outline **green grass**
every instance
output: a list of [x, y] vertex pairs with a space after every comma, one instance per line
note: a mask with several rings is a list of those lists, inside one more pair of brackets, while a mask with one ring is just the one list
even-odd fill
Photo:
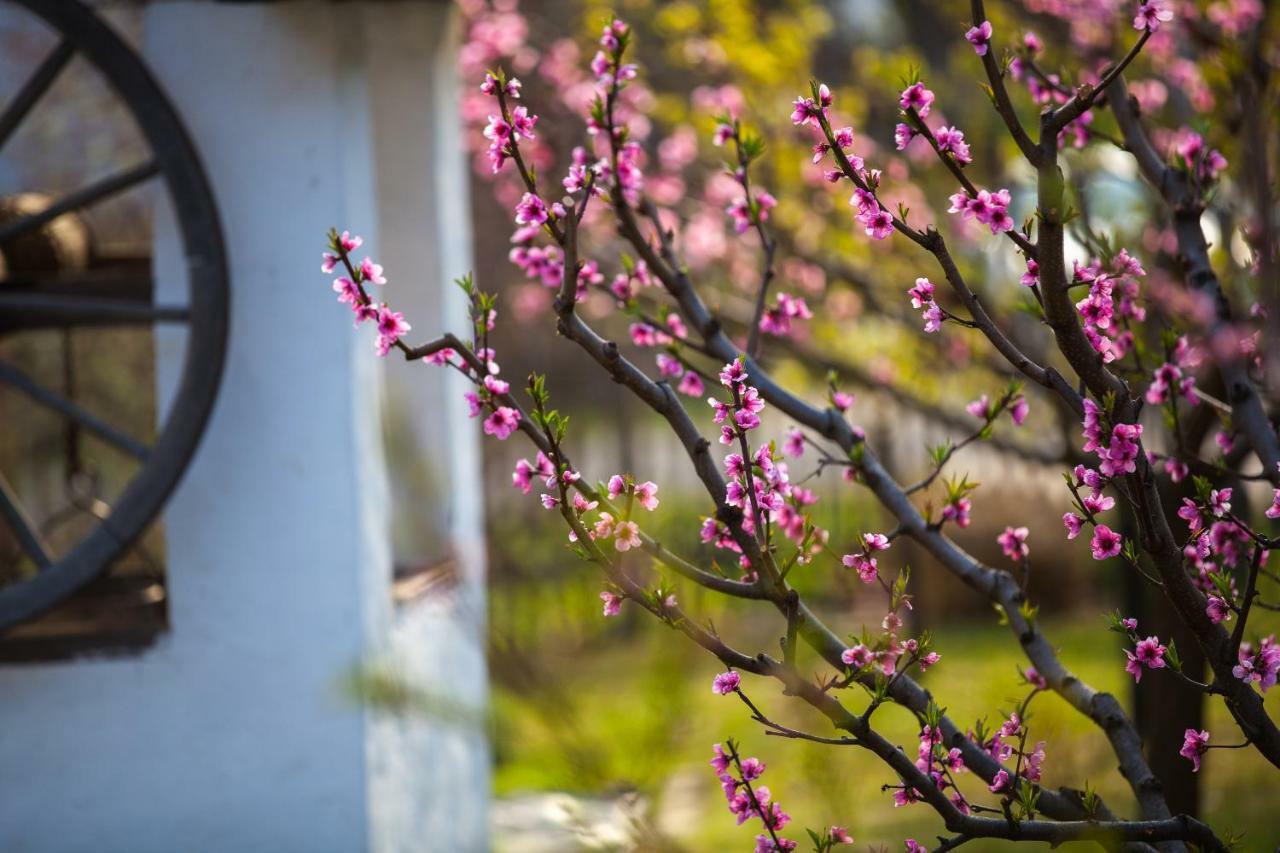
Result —
[[[764, 778], [774, 796], [794, 817], [789, 837], [804, 838], [804, 827], [848, 826], [861, 844], [882, 843], [897, 851], [908, 835], [930, 845], [943, 827], [923, 804], [897, 810], [879, 786], [893, 779], [876, 758], [854, 747], [835, 747], [765, 736], [736, 697], [715, 697], [708, 687], [717, 668], [713, 659], [672, 631], [645, 618], [624, 631], [606, 631], [568, 649], [539, 648], [536, 670], [523, 689], [498, 686], [494, 695], [497, 738], [496, 794], [536, 790], [561, 790], [595, 795], [635, 788], [652, 798], [654, 825], [688, 849], [751, 849], [752, 828], [734, 826], [708, 763], [712, 744], [730, 737], [769, 766]], [[1015, 672], [1025, 664], [1006, 629], [993, 625], [943, 625], [933, 633], [943, 661], [922, 679], [959, 724], [998, 717], [1026, 693]], [[1133, 814], [1133, 801], [1104, 740], [1090, 722], [1053, 695], [1043, 695], [1032, 705], [1032, 737], [1048, 741], [1045, 784], [1080, 786], [1087, 780], [1118, 813]], [[1210, 752], [1203, 773], [1206, 818], [1218, 829], [1246, 833], [1245, 850], [1273, 849], [1280, 841], [1280, 825], [1268, 809], [1276, 804], [1269, 765], [1248, 749]], [[1126, 697], [1128, 689], [1117, 638], [1101, 630], [1101, 619], [1060, 619], [1045, 625], [1068, 666], [1094, 687]], [[747, 677], [743, 687], [768, 716], [813, 733], [831, 734], [828, 723], [767, 681]], [[876, 727], [913, 753], [918, 728], [912, 715], [888, 705], [877, 712]], [[775, 644], [722, 614], [716, 620], [726, 636], [748, 648], [771, 648]], [[1209, 726], [1218, 743], [1240, 740], [1220, 702], [1212, 701]], [[971, 774], [960, 784], [979, 803], [990, 797]], [[850, 705], [861, 708], [861, 698], [850, 693]], [[817, 672], [816, 662], [801, 663]], [[1004, 849], [987, 843], [982, 850]]]

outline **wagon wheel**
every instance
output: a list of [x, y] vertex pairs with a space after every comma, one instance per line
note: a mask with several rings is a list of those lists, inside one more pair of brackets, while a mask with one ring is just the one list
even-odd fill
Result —
[[79, 58], [99, 73], [132, 118], [149, 151], [136, 165], [100, 179], [0, 221], [0, 259], [18, 251], [22, 243], [72, 220], [76, 213], [146, 183], [161, 181], [171, 204], [188, 280], [188, 304], [161, 304], [156, 299], [149, 265], [105, 280], [92, 274], [23, 274], [11, 267], [0, 281], [0, 337], [38, 330], [120, 326], [148, 336], [160, 323], [186, 326], [185, 351], [169, 411], [149, 445], [95, 414], [64, 392], [41, 383], [15, 364], [0, 359], [0, 383], [24, 398], [24, 404], [49, 410], [74, 429], [88, 434], [133, 459], [131, 476], [109, 508], [100, 502], [91, 527], [59, 552], [51, 547], [8, 480], [0, 470], [0, 527], [7, 527], [34, 569], [0, 590], [0, 631], [38, 615], [104, 572], [140, 535], [156, 517], [194, 454], [215, 398], [223, 365], [228, 313], [227, 265], [217, 211], [198, 156], [173, 108], [133, 50], [79, 0], [5, 0], [40, 18], [57, 36], [57, 45], [33, 68], [15, 96], [0, 109], [0, 147], [9, 140], [73, 59]]

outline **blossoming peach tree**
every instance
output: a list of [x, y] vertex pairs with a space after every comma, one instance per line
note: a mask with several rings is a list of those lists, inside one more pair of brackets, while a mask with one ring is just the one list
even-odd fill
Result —
[[[1131, 47], [1072, 87], [1037, 67], [1040, 42], [1029, 32], [1002, 55], [980, 0], [973, 0], [967, 32], [995, 111], [1035, 177], [1035, 214], [1020, 224], [1012, 217], [1009, 189], [981, 187], [968, 176], [974, 157], [961, 131], [931, 119], [936, 97], [923, 80], [908, 80], [900, 94], [896, 147], [927, 145], [957, 184], [947, 213], [978, 223], [1025, 264], [1020, 280], [1053, 348], [1052, 357], [1032, 358], [974, 293], [939, 228], [883, 201], [884, 174], [856, 152], [854, 129], [839, 125], [833, 93], [817, 81], [794, 102], [791, 123], [814, 134], [813, 162], [834, 189], [846, 185], [855, 225], [870, 239], [912, 243], [936, 272], [902, 287], [926, 334], [951, 325], [981, 337], [1022, 381], [968, 405], [978, 429], [933, 453], [928, 477], [906, 486], [892, 476], [851, 418], [854, 399], [832, 382], [821, 405], [785, 387], [761, 365], [764, 336], [784, 336], [813, 316], [803, 297], [772, 289], [778, 243], [769, 223], [776, 199], [756, 182], [765, 145], [738, 114], [719, 115], [713, 137], [739, 190], [726, 212], [734, 230], [761, 250], [753, 317], [744, 341], [728, 335], [680, 255], [677, 224], [645, 194], [644, 156], [619, 105], [639, 70], [628, 59], [632, 32], [621, 20], [607, 22], [590, 66], [596, 89], [581, 145], [557, 186], [541, 180], [522, 152], [540, 131], [515, 78], [496, 68], [479, 85], [493, 105], [484, 134], [492, 172], [514, 171], [525, 189], [514, 211], [513, 263], [556, 290], [552, 308], [558, 333], [665, 421], [683, 448], [715, 511], [699, 521], [702, 540], [726, 556], [709, 562], [676, 553], [647, 534], [644, 517], [659, 508], [658, 484], [624, 472], [593, 483], [570, 459], [569, 417], [553, 408], [544, 376], [531, 375], [519, 394], [502, 375], [489, 339], [497, 318], [497, 300], [467, 277], [458, 282], [470, 302], [471, 330], [410, 346], [406, 319], [377, 296], [384, 269], [359, 253], [361, 238], [332, 231], [322, 267], [357, 321], [377, 326], [376, 350], [458, 371], [475, 387], [466, 397], [485, 434], [502, 441], [520, 432], [535, 453], [517, 464], [512, 483], [563, 519], [572, 551], [602, 571], [604, 616], [615, 616], [628, 601], [668, 624], [723, 662], [711, 690], [737, 699], [766, 734], [870, 751], [886, 765], [886, 788], [896, 806], [921, 804], [937, 813], [948, 831], [931, 849], [944, 851], [983, 838], [1058, 843], [1085, 840], [1122, 849], [1226, 849], [1231, 841], [1192, 816], [1171, 814], [1134, 725], [1118, 702], [1070, 673], [1039, 626], [1027, 587], [1028, 529], [1013, 521], [997, 539], [1013, 569], [984, 565], [949, 539], [948, 528], [969, 526], [973, 483], [939, 476], [963, 446], [985, 437], [1004, 414], [1021, 426], [1033, 391], [1075, 413], [1087, 463], [1064, 473], [1064, 536], [1088, 538], [1094, 560], [1115, 560], [1163, 592], [1208, 661], [1204, 683], [1183, 672], [1176, 648], [1118, 612], [1111, 624], [1131, 645], [1116, 663], [1134, 677], [1181, 678], [1223, 703], [1241, 733], [1232, 740], [1189, 728], [1182, 742], [1150, 746], [1177, 751], [1196, 768], [1211, 748], [1249, 748], [1280, 767], [1280, 732], [1261, 700], [1280, 674], [1280, 644], [1251, 630], [1250, 616], [1275, 604], [1269, 520], [1280, 518], [1280, 450], [1259, 342], [1267, 312], [1256, 302], [1246, 320], [1230, 302], [1213, 268], [1200, 214], [1229, 163], [1198, 134], [1150, 130], [1123, 73], [1174, 17], [1162, 2], [1093, 4], [1132, 23]], [[907, 570], [890, 568], [894, 542], [905, 537], [996, 606], [1027, 658], [1024, 699], [998, 726], [963, 728], [912, 677], [941, 661], [928, 635], [907, 636], [902, 616], [911, 606]], [[1184, 289], [1212, 310], [1197, 313], [1147, 312], [1142, 259], [1099, 238], [1092, 261], [1067, 263], [1062, 148], [1093, 144], [1122, 148], [1166, 204]], [[1041, 786], [1046, 746], [1027, 726], [1031, 702], [1052, 693], [1097, 725], [1133, 791], [1139, 815], [1121, 817], [1093, 791]], [[731, 741], [714, 746], [711, 764], [737, 823], [756, 823], [756, 851], [795, 850], [789, 816], [761, 781], [765, 766]], [[896, 521], [895, 528], [836, 544], [810, 517], [816, 497], [789, 470], [814, 459], [872, 494]], [[742, 651], [681, 605], [671, 578], [775, 609], [782, 621], [778, 653]], [[881, 624], [844, 636], [822, 622], [788, 581], [792, 573], [850, 569], [884, 604]], [[1229, 425], [1223, 442], [1238, 442], [1259, 471], [1242, 474], [1181, 441], [1180, 418], [1206, 405]], [[829, 721], [834, 730], [817, 732], [783, 726], [753, 700], [745, 676], [773, 680]], [[630, 344], [656, 350], [656, 377], [587, 322], [576, 306], [599, 293], [630, 320]], [[875, 711], [888, 702], [910, 710], [920, 723], [914, 756], [876, 731]], [[603, 217], [626, 248], [609, 261], [589, 257], [582, 225]], [[1237, 34], [1260, 21], [1257, 3], [1217, 3], [1217, 26]], [[1271, 503], [1260, 512], [1242, 511], [1230, 485], [1242, 477], [1265, 484]], [[1021, 123], [1009, 82], [1022, 81], [1041, 110], [1035, 129]], [[807, 834], [818, 853], [853, 841], [845, 827], [834, 826]], [[1168, 508], [1157, 478], [1192, 482], [1196, 496]], [[1265, 234], [1255, 241], [1253, 262], [1263, 277], [1274, 275], [1274, 241]], [[765, 407], [774, 407], [796, 425], [780, 436], [761, 436]], [[802, 645], [823, 662], [826, 672], [810, 677], [796, 664]], [[706, 436], [689, 411], [708, 402], [716, 431]], [[1076, 13], [1089, 4], [1040, 0], [1041, 12]], [[1133, 514], [1132, 535], [1117, 532], [1118, 503]], [[1117, 136], [1095, 129], [1095, 112], [1110, 111]], [[645, 554], [652, 571], [619, 559], [629, 550]], [[1216, 373], [1225, 401], [1197, 385]]]

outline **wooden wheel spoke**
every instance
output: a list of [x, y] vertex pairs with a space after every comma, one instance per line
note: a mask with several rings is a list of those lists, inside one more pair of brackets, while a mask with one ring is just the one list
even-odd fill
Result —
[[89, 206], [126, 190], [158, 174], [159, 167], [156, 161], [152, 159], [130, 169], [119, 172], [65, 196], [40, 212], [19, 218], [0, 226], [0, 244], [42, 226], [67, 213]]
[[184, 323], [190, 320], [189, 308], [179, 305], [157, 305], [145, 299], [87, 296], [70, 293], [9, 290], [0, 285], [0, 331], [11, 326], [15, 328], [58, 327], [93, 325], [147, 325], [157, 323]]
[[19, 127], [26, 116], [54, 82], [75, 53], [75, 48], [67, 40], [62, 40], [49, 54], [6, 107], [0, 118], [0, 148], [4, 145], [15, 130]]
[[4, 476], [0, 473], [0, 516], [16, 536], [22, 548], [42, 570], [51, 564], [49, 550], [37, 531], [35, 526], [27, 516], [18, 501], [16, 494]]
[[0, 383], [7, 384], [39, 403], [76, 422], [108, 443], [141, 460], [145, 460], [150, 452], [146, 446], [92, 414], [76, 403], [45, 387], [9, 363], [0, 360]]

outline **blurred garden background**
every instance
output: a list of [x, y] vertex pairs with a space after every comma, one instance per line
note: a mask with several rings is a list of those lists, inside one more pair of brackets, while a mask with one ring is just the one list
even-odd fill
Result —
[[[649, 158], [646, 192], [682, 217], [685, 259], [701, 280], [715, 283], [711, 306], [742, 336], [756, 282], [757, 243], [734, 235], [724, 214], [723, 152], [710, 143], [716, 115], [729, 109], [759, 131], [769, 147], [758, 180], [777, 196], [781, 288], [804, 295], [819, 318], [789, 339], [768, 339], [763, 358], [779, 376], [821, 397], [829, 380], [858, 397], [850, 414], [902, 482], [911, 482], [930, 470], [928, 448], [973, 430], [963, 404], [1002, 388], [1007, 374], [965, 334], [922, 335], [903, 294], [923, 269], [914, 248], [860, 238], [839, 194], [826, 193], [810, 160], [810, 136], [790, 125], [790, 103], [816, 79], [829, 83], [857, 135], [856, 151], [882, 167], [913, 214], [940, 220], [951, 180], [925, 145], [894, 151], [897, 91], [918, 72], [971, 145], [980, 183], [1013, 188], [1015, 221], [1031, 215], [1034, 191], [977, 77], [973, 50], [964, 39], [969, 3], [763, 0], [469, 3], [462, 64], [469, 83], [498, 65], [524, 81], [524, 102], [541, 115], [537, 167], [560, 175], [581, 132], [592, 83], [585, 68], [594, 36], [611, 12], [633, 24], [641, 84], [632, 100], [650, 119], [633, 119]], [[486, 445], [486, 497], [490, 549], [489, 628], [498, 848], [517, 850], [571, 836], [585, 849], [704, 850], [748, 847], [754, 829], [734, 826], [708, 763], [712, 744], [733, 737], [770, 767], [770, 788], [803, 826], [845, 825], [861, 842], [899, 845], [906, 835], [931, 843], [943, 827], [922, 808], [895, 809], [874, 758], [856, 751], [767, 737], [738, 701], [710, 694], [716, 661], [639, 610], [601, 619], [598, 572], [568, 552], [559, 522], [511, 484], [511, 470], [526, 449], [515, 441]], [[990, 441], [965, 450], [948, 471], [978, 481], [971, 528], [953, 531], [963, 547], [993, 565], [1006, 565], [994, 540], [1011, 515], [1030, 527], [1032, 598], [1069, 668], [1134, 709], [1180, 791], [1216, 826], [1245, 834], [1244, 850], [1271, 849], [1280, 836], [1267, 808], [1277, 802], [1272, 785], [1258, 783], [1266, 762], [1250, 750], [1216, 751], [1197, 778], [1175, 763], [1184, 720], [1199, 719], [1195, 696], [1148, 678], [1141, 696], [1123, 670], [1122, 638], [1105, 631], [1105, 614], [1118, 608], [1165, 632], [1170, 621], [1118, 562], [1093, 562], [1084, 543], [1063, 540], [1060, 517], [1067, 508], [1060, 472], [1071, 464], [1078, 424], [1039, 396], [1025, 428], [1000, 423]], [[546, 373], [555, 405], [573, 415], [576, 459], [588, 478], [624, 471], [662, 484], [662, 506], [646, 531], [680, 551], [714, 558], [688, 520], [711, 511], [674, 438], [636, 401], [555, 336], [550, 289], [507, 262], [510, 208], [521, 192], [513, 182], [491, 180], [479, 132], [491, 104], [469, 88], [463, 98], [475, 159], [473, 201], [478, 281], [499, 292], [504, 318], [495, 334], [505, 376]], [[930, 631], [943, 660], [921, 680], [961, 724], [1007, 715], [1022, 695], [1022, 655], [989, 605], [908, 546], [897, 558], [911, 567], [915, 626]], [[1096, 222], [1105, 238], [1153, 257], [1162, 251], [1149, 197], [1127, 155], [1105, 145], [1067, 155], [1074, 200], [1082, 211], [1073, 252], [1082, 259]], [[1032, 728], [1048, 742], [1045, 778], [1048, 785], [1089, 783], [1120, 811], [1133, 811], [1129, 790], [1093, 725], [1051, 695], [1032, 706]], [[1145, 92], [1197, 128], [1234, 110], [1229, 67], [1174, 62], [1138, 71]], [[892, 521], [859, 491], [806, 458], [791, 468], [821, 495], [817, 517], [836, 553], [863, 531], [888, 529]], [[1034, 31], [1047, 46], [1043, 67], [1072, 69], [1071, 43], [1110, 44], [1112, 25], [1100, 20], [1053, 21], [1032, 3], [988, 5], [998, 32]], [[820, 560], [790, 576], [828, 622], [852, 633], [883, 615], [851, 576]], [[776, 650], [780, 623], [772, 612], [679, 586], [681, 600], [746, 649]], [[1017, 256], [983, 251], [977, 235], [949, 217], [962, 264], [987, 303], [1017, 318]], [[1205, 215], [1226, 280], [1242, 276], [1228, 202]], [[752, 694], [776, 718], [810, 729], [821, 724], [769, 686]], [[882, 721], [908, 749], [917, 735], [915, 718], [894, 707]], [[562, 836], [518, 829], [539, 808], [562, 813]], [[604, 299], [582, 309], [621, 338], [627, 318], [603, 319], [612, 309]], [[1231, 740], [1226, 712], [1214, 706], [1203, 725]], [[765, 430], [778, 436], [792, 424], [774, 417]]]

